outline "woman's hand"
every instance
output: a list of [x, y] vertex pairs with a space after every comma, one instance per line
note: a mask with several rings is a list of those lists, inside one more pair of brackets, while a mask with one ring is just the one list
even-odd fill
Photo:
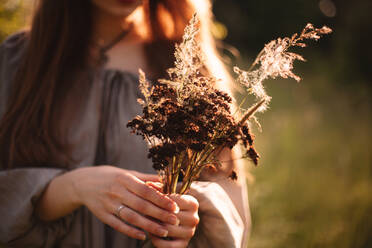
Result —
[[[145, 239], [146, 237], [144, 232], [129, 225], [129, 224], [142, 229], [156, 236], [165, 237], [168, 235], [168, 230], [156, 220], [165, 223], [174, 224], [178, 223], [178, 219], [175, 214], [179, 211], [177, 204], [171, 199], [145, 183], [148, 180], [155, 180], [156, 176], [148, 175], [111, 166], [94, 166], [74, 170], [56, 178], [50, 184], [39, 203], [37, 211], [42, 220], [51, 220], [60, 217], [61, 213], [56, 213], [54, 209], [66, 206], [63, 211], [73, 205], [75, 206], [85, 205], [96, 217], [116, 230], [128, 236], [138, 239]], [[60, 192], [72, 192], [64, 198], [69, 198], [71, 203], [70, 206], [65, 202], [55, 198], [61, 198]], [[117, 210], [121, 205], [125, 206], [119, 212], [120, 216], [116, 216]]]
[[199, 205], [197, 200], [193, 196], [187, 195], [170, 195], [170, 198], [174, 200], [178, 204], [180, 211], [177, 215], [179, 221], [179, 225], [174, 225], [165, 223], [164, 226], [168, 231], [168, 237], [172, 239], [169, 240], [163, 239], [154, 235], [150, 235], [151, 240], [154, 246], [158, 248], [185, 248], [194, 234], [197, 226], [199, 222], [198, 209]]

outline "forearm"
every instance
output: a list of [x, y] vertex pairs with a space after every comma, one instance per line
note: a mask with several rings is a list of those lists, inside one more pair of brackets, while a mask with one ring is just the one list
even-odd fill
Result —
[[[249, 234], [251, 222], [248, 200], [246, 177], [245, 161], [236, 158], [242, 157], [237, 152], [226, 149], [220, 154], [219, 158], [222, 163], [222, 166], [217, 168], [216, 172], [211, 171], [203, 174], [203, 180], [213, 182], [217, 185], [216, 190], [218, 196], [214, 197], [211, 206], [215, 204], [218, 209], [213, 209], [213, 208], [206, 210], [207, 212], [214, 211], [221, 211], [221, 217], [231, 224], [234, 223], [226, 216], [233, 216], [241, 221], [236, 222], [234, 227], [239, 231], [235, 232], [236, 236], [234, 239], [236, 242], [239, 238], [237, 237], [240, 236], [242, 247], [245, 247], [246, 239]], [[234, 181], [228, 178], [233, 170], [237, 173], [237, 180]], [[214, 189], [213, 183], [210, 186], [210, 190], [205, 192], [210, 192]], [[214, 203], [219, 202], [218, 205]], [[225, 222], [221, 220], [220, 223]], [[207, 195], [203, 196], [207, 198]], [[217, 200], [216, 198], [222, 198]]]
[[75, 186], [76, 181], [82, 169], [78, 169], [61, 175], [54, 178], [47, 187], [38, 202], [35, 211], [37, 215], [41, 220], [46, 221], [52, 221], [67, 215], [71, 213], [82, 205], [76, 193]]

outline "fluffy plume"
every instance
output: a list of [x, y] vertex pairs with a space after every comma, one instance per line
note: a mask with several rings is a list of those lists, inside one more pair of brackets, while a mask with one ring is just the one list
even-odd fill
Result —
[[[148, 157], [152, 160], [154, 168], [159, 171], [163, 181], [165, 193], [178, 193], [183, 194], [187, 192], [192, 182], [198, 178], [202, 170], [207, 167], [216, 169], [221, 163], [218, 159], [218, 154], [224, 149], [231, 149], [239, 142], [245, 151], [244, 157], [249, 159], [256, 165], [258, 164], [259, 156], [254, 147], [254, 136], [249, 129], [249, 120], [256, 120], [255, 113], [266, 109], [271, 98], [267, 95], [262, 84], [265, 79], [279, 77], [301, 79], [292, 72], [294, 60], [305, 60], [299, 55], [288, 51], [289, 47], [297, 46], [304, 47], [303, 39], [319, 39], [320, 35], [331, 32], [329, 28], [316, 29], [309, 23], [300, 35], [295, 34], [290, 38], [277, 39], [268, 43], [259, 55], [249, 71], [244, 71], [235, 66], [234, 70], [238, 75], [237, 81], [246, 87], [249, 93], [255, 95], [257, 102], [250, 108], [238, 116], [232, 113], [230, 108], [233, 98], [226, 93], [215, 88], [217, 79], [212, 76], [204, 76], [199, 72], [203, 66], [203, 55], [197, 41], [198, 29], [198, 20], [195, 14], [186, 28], [182, 43], [176, 45], [174, 67], [167, 70], [169, 79], [160, 79], [151, 86], [144, 74], [140, 69], [139, 86], [144, 98], [139, 101], [143, 108], [142, 115], [134, 118], [127, 125], [134, 133], [143, 137], [150, 145]], [[229, 178], [237, 179], [237, 174], [233, 170]], [[177, 184], [181, 175], [183, 184], [177, 189]]]

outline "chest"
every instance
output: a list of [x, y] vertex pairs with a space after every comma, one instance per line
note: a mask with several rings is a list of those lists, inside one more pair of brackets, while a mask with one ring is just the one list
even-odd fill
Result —
[[73, 148], [73, 153], [78, 163], [75, 167], [80, 167], [90, 165], [113, 165], [127, 169], [150, 173], [154, 173], [151, 166], [151, 162], [147, 157], [147, 143], [139, 136], [132, 134], [126, 125], [133, 117], [141, 113], [141, 108], [137, 101], [140, 96], [137, 77], [132, 73], [115, 70], [104, 70], [95, 77], [88, 94], [83, 94], [86, 99], [80, 106], [76, 106], [72, 100], [66, 107], [63, 118], [69, 118], [70, 114], [78, 109], [78, 114], [72, 115], [75, 117], [69, 120], [68, 139]]
[[106, 54], [107, 61], [104, 68], [111, 68], [129, 72], [136, 74], [138, 73], [138, 69], [140, 68], [144, 71], [149, 71], [149, 67], [147, 63], [145, 49], [144, 44], [138, 43], [130, 43], [123, 43], [125, 44], [120, 43], [111, 48]]

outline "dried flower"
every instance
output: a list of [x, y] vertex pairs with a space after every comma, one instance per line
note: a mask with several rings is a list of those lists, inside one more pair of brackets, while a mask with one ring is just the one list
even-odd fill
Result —
[[287, 51], [292, 47], [306, 47], [305, 40], [308, 39], [318, 40], [323, 35], [331, 33], [331, 29], [325, 26], [319, 29], [314, 28], [312, 24], [307, 24], [299, 36], [296, 32], [292, 37], [279, 38], [268, 43], [259, 54], [247, 72], [236, 67], [234, 67], [234, 71], [238, 76], [237, 81], [241, 84], [246, 87], [248, 92], [255, 95], [258, 101], [265, 101], [256, 112], [262, 112], [266, 110], [271, 98], [266, 92], [263, 85], [263, 81], [269, 78], [273, 78], [274, 79], [278, 77], [287, 78], [292, 78], [299, 82], [301, 78], [292, 72], [294, 60], [306, 61], [301, 55]]
[[[142, 116], [137, 116], [126, 125], [132, 130], [132, 132], [143, 137], [150, 145], [148, 157], [152, 160], [154, 168], [159, 171], [163, 181], [165, 193], [186, 193], [192, 182], [197, 179], [204, 168], [216, 169], [220, 162], [217, 157], [224, 147], [232, 149], [240, 141], [245, 151], [245, 157], [250, 158], [256, 166], [260, 157], [254, 147], [254, 135], [250, 132], [249, 123], [250, 119], [256, 120], [254, 114], [258, 111], [265, 110], [271, 98], [266, 93], [262, 84], [264, 79], [280, 77], [286, 78], [291, 77], [297, 80], [301, 79], [292, 72], [294, 60], [304, 60], [300, 55], [288, 52], [288, 48], [295, 46], [305, 46], [303, 39], [319, 39], [320, 35], [331, 32], [329, 28], [316, 29], [309, 23], [299, 37], [296, 33], [292, 38], [278, 39], [267, 44], [259, 55], [249, 71], [243, 71], [235, 66], [234, 70], [238, 75], [238, 82], [247, 87], [249, 93], [254, 94], [258, 100], [251, 108], [244, 112], [240, 118], [231, 113], [232, 97], [214, 87], [217, 79], [212, 76], [203, 76], [200, 72], [203, 65], [203, 57], [196, 38], [198, 31], [198, 21], [195, 14], [186, 28], [182, 43], [176, 45], [174, 67], [167, 70], [169, 79], [160, 79], [152, 85], [147, 81], [144, 73], [140, 69], [139, 86], [144, 98], [137, 101], [143, 106]], [[182, 184], [177, 192], [176, 188], [179, 178], [182, 178]], [[230, 178], [237, 179], [236, 171], [232, 171]]]

